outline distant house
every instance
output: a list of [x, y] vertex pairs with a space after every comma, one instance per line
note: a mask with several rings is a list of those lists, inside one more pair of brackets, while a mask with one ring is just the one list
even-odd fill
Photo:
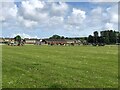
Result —
[[79, 45], [83, 44], [82, 43], [81, 40], [76, 40], [75, 43]]
[[7, 44], [14, 43], [14, 38], [4, 38], [4, 42], [2, 43]]
[[46, 43], [44, 44], [53, 45], [73, 45], [81, 43], [80, 41], [76, 40], [64, 39], [43, 39], [42, 42]]
[[67, 43], [65, 39], [45, 39], [41, 42], [45, 42], [45, 44], [52, 45], [63, 45]]
[[4, 44], [8, 44], [9, 45], [14, 43], [14, 41], [15, 43], [14, 38], [0, 38], [0, 43]]
[[66, 39], [67, 45], [80, 45], [81, 43], [81, 41], [79, 40], [74, 39], [70, 40], [71, 39]]
[[35, 43], [37, 45], [39, 45], [43, 44], [42, 41], [42, 39], [37, 39]]
[[12, 38], [4, 38], [5, 42], [9, 42]]
[[[83, 43], [81, 40], [71, 39], [42, 39], [32, 38], [28, 39], [30, 38], [24, 38], [26, 39], [22, 39], [21, 42], [24, 44], [29, 44], [42, 45], [79, 45]], [[16, 45], [17, 43], [14, 38], [0, 38], [0, 43], [4, 43], [10, 45]]]
[[88, 44], [87, 40], [83, 40], [82, 43], [84, 45], [88, 45]]
[[66, 40], [67, 45], [68, 44], [75, 43], [75, 41], [73, 40]]
[[0, 38], [0, 44], [4, 43], [6, 41], [2, 38]]
[[30, 38], [32, 39], [26, 38], [24, 39], [26, 44], [35, 44], [37, 40], [36, 38]]

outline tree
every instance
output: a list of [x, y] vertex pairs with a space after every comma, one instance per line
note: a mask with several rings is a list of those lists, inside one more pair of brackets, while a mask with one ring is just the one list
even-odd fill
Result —
[[60, 39], [62, 38], [58, 35], [53, 35], [53, 36], [48, 39]]
[[99, 38], [98, 36], [98, 42], [100, 45], [104, 44], [104, 39], [101, 35]]
[[104, 41], [106, 44], [110, 44], [110, 40], [109, 37], [110, 39], [109, 32], [110, 31], [101, 31], [101, 37], [104, 38]]
[[120, 43], [120, 33], [119, 33], [117, 38], [117, 42]]
[[91, 35], [89, 35], [88, 40], [87, 38], [88, 43], [93, 43], [93, 38], [95, 38]]
[[87, 37], [84, 37], [84, 40], [87, 40]]
[[62, 36], [61, 39], [64, 39], [64, 36]]
[[110, 44], [115, 44], [116, 42], [116, 32], [111, 30], [109, 32], [109, 38]]
[[94, 37], [98, 37], [98, 31], [95, 31], [94, 33]]
[[112, 30], [106, 30], [108, 31], [103, 31], [101, 32], [101, 36], [105, 39], [105, 43], [108, 44], [115, 44], [117, 42], [118, 38], [118, 34], [120, 33]]
[[94, 34], [94, 43], [98, 43], [98, 31], [95, 31]]
[[18, 35], [14, 38], [17, 43], [18, 41], [18, 46], [20, 46], [22, 38], [21, 40], [21, 37]]
[[65, 39], [70, 39], [67, 37], [65, 37]]

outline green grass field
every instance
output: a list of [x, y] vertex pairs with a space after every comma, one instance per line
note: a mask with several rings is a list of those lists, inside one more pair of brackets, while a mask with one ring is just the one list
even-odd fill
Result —
[[9, 46], [3, 45], [2, 48], [2, 61], [3, 71], [2, 75], [3, 83], [3, 88], [113, 88], [118, 87], [118, 50], [117, 46], [93, 47], [95, 46], [43, 46], [27, 45], [19, 47], [17, 46]]

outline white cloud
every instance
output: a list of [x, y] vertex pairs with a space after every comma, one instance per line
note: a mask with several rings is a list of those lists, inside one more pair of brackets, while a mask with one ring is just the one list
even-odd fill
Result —
[[27, 28], [31, 28], [37, 25], [38, 23], [37, 22], [25, 19], [21, 16], [19, 16], [17, 20], [18, 20], [18, 23], [22, 26], [26, 27]]
[[5, 21], [5, 17], [2, 15], [0, 15], [0, 21]]
[[[69, 34], [71, 30], [73, 32], [84, 30], [83, 29], [85, 25], [83, 24], [85, 24], [86, 16], [86, 12], [80, 9], [74, 8], [73, 7], [71, 14], [68, 16], [67, 17], [66, 21], [64, 21], [65, 25], [64, 23], [64, 29], [67, 31], [69, 31]], [[73, 31], [73, 30], [74, 30], [75, 31]]]
[[14, 34], [10, 36], [13, 37], [13, 38], [18, 35], [20, 35], [22, 39], [23, 38], [39, 38], [37, 36], [33, 36], [23, 33], [16, 33], [18, 34]]
[[111, 23], [116, 23], [117, 25], [118, 21], [118, 5], [119, 4], [115, 5], [106, 9], [107, 13], [108, 13], [109, 19]]
[[[113, 30], [111, 29], [118, 30], [118, 4], [116, 4], [106, 9], [106, 14], [107, 14], [105, 18], [107, 18], [106, 21], [105, 26], [104, 24], [104, 29], [109, 29]], [[108, 22], [109, 22], [109, 23], [108, 24]]]
[[112, 22], [117, 24], [118, 22], [118, 14], [112, 14], [111, 21]]
[[11, 19], [16, 19], [17, 13], [18, 9], [17, 11], [17, 6], [12, 2], [7, 3], [9, 2], [4, 3], [6, 2], [2, 2], [1, 1], [0, 6], [2, 6], [2, 9], [0, 9], [0, 21], [5, 21], [5, 20], [9, 21]]
[[44, 12], [43, 9], [46, 5], [45, 3], [39, 0], [33, 1], [35, 0], [30, 0], [32, 1], [22, 1], [21, 6], [19, 9], [19, 14], [25, 18], [23, 19], [29, 19], [35, 21], [45, 21], [43, 20], [48, 18], [48, 12]]
[[45, 3], [40, 1], [41, 0], [37, 0], [33, 1], [35, 0], [31, 0], [29, 1], [22, 1], [22, 7], [28, 10], [29, 12], [29, 10], [33, 10], [37, 8], [43, 8]]
[[89, 14], [86, 15], [86, 19], [85, 22], [86, 28], [89, 28], [87, 29], [92, 28], [100, 29], [101, 26], [101, 29], [104, 22], [104, 20], [107, 18], [104, 18], [105, 14], [104, 16], [104, 12], [102, 8], [100, 7], [95, 7], [97, 8], [93, 8], [90, 12], [89, 10]]
[[106, 23], [105, 25], [105, 29], [108, 30], [114, 30], [113, 25], [112, 23]]
[[55, 26], [53, 27], [57, 26], [58, 29], [58, 26], [62, 25], [64, 22], [64, 18], [62, 17], [54, 16], [49, 19], [49, 24], [47, 24], [51, 27], [52, 27]]
[[85, 13], [86, 15], [86, 12], [79, 9], [73, 8], [72, 14], [69, 16], [68, 17], [68, 24], [74, 25], [78, 25], [82, 24], [83, 20], [84, 21], [86, 17]]
[[[3, 26], [12, 30], [12, 26], [13, 27], [16, 27], [20, 29], [18, 30], [27, 30], [25, 29], [32, 30], [43, 30], [48, 29], [45, 31], [49, 30], [49, 31], [45, 33], [52, 32], [60, 32], [64, 31], [66, 33], [81, 31], [86, 30], [86, 32], [93, 29], [93, 30], [108, 29], [112, 28], [112, 29], [116, 28], [118, 20], [118, 12], [117, 6], [110, 6], [110, 7], [106, 9], [106, 8], [99, 5], [97, 8], [96, 5], [93, 9], [89, 9], [87, 10], [83, 8], [81, 9], [80, 7], [76, 6], [75, 7], [67, 3], [55, 2], [51, 2], [47, 3], [43, 1], [37, 0], [31, 0], [29, 1], [25, 0], [20, 3], [19, 8], [15, 3], [11, 2], [3, 3], [2, 10], [0, 10], [0, 21], [2, 21]], [[28, 38], [29, 36], [26, 35]], [[57, 30], [59, 31], [54, 31]], [[0, 4], [1, 6], [1, 2]], [[26, 34], [22, 34], [24, 35]], [[14, 29], [16, 28], [13, 28]]]
[[1, 0], [0, 2], [14, 2], [16, 0]]
[[50, 14], [54, 16], [64, 16], [68, 9], [68, 5], [65, 3], [60, 2], [58, 3], [53, 3], [51, 9]]
[[[68, 13], [66, 12], [68, 9], [68, 5], [65, 3], [60, 3], [62, 2], [56, 3], [47, 3], [42, 1], [36, 0], [38, 1], [33, 1], [34, 0], [30, 1], [24, 1], [21, 3], [21, 7], [19, 9], [19, 17], [21, 17], [23, 18], [20, 18], [20, 21], [18, 17], [18, 21], [22, 22], [22, 25], [23, 23], [25, 27], [31, 27], [32, 29], [32, 26], [41, 27], [47, 28], [49, 27], [56, 28], [54, 27], [58, 28], [60, 26], [58, 25], [64, 24], [64, 19], [65, 13]], [[38, 4], [39, 2], [40, 4]], [[40, 7], [38, 6], [40, 5]], [[32, 3], [33, 2], [35, 3]]]
[[91, 23], [94, 22], [94, 25], [96, 23], [97, 24], [102, 22], [104, 18], [103, 17], [103, 9], [100, 7], [96, 7], [98, 8], [94, 8], [91, 12], [90, 14], [92, 15], [88, 17], [92, 20]]
[[119, 0], [87, 0], [90, 2], [119, 2]]
[[91, 13], [94, 15], [95, 13], [97, 15], [102, 14], [102, 8], [101, 7], [97, 7], [97, 8], [92, 9]]

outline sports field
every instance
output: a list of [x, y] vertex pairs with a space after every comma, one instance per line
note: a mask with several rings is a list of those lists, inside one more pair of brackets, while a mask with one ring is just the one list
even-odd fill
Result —
[[86, 46], [37, 46], [33, 45], [17, 46], [9, 46], [3, 45], [2, 48], [2, 61], [3, 71], [2, 75], [3, 81], [3, 88], [114, 88], [118, 86], [118, 50], [117, 46], [106, 46], [102, 47]]

